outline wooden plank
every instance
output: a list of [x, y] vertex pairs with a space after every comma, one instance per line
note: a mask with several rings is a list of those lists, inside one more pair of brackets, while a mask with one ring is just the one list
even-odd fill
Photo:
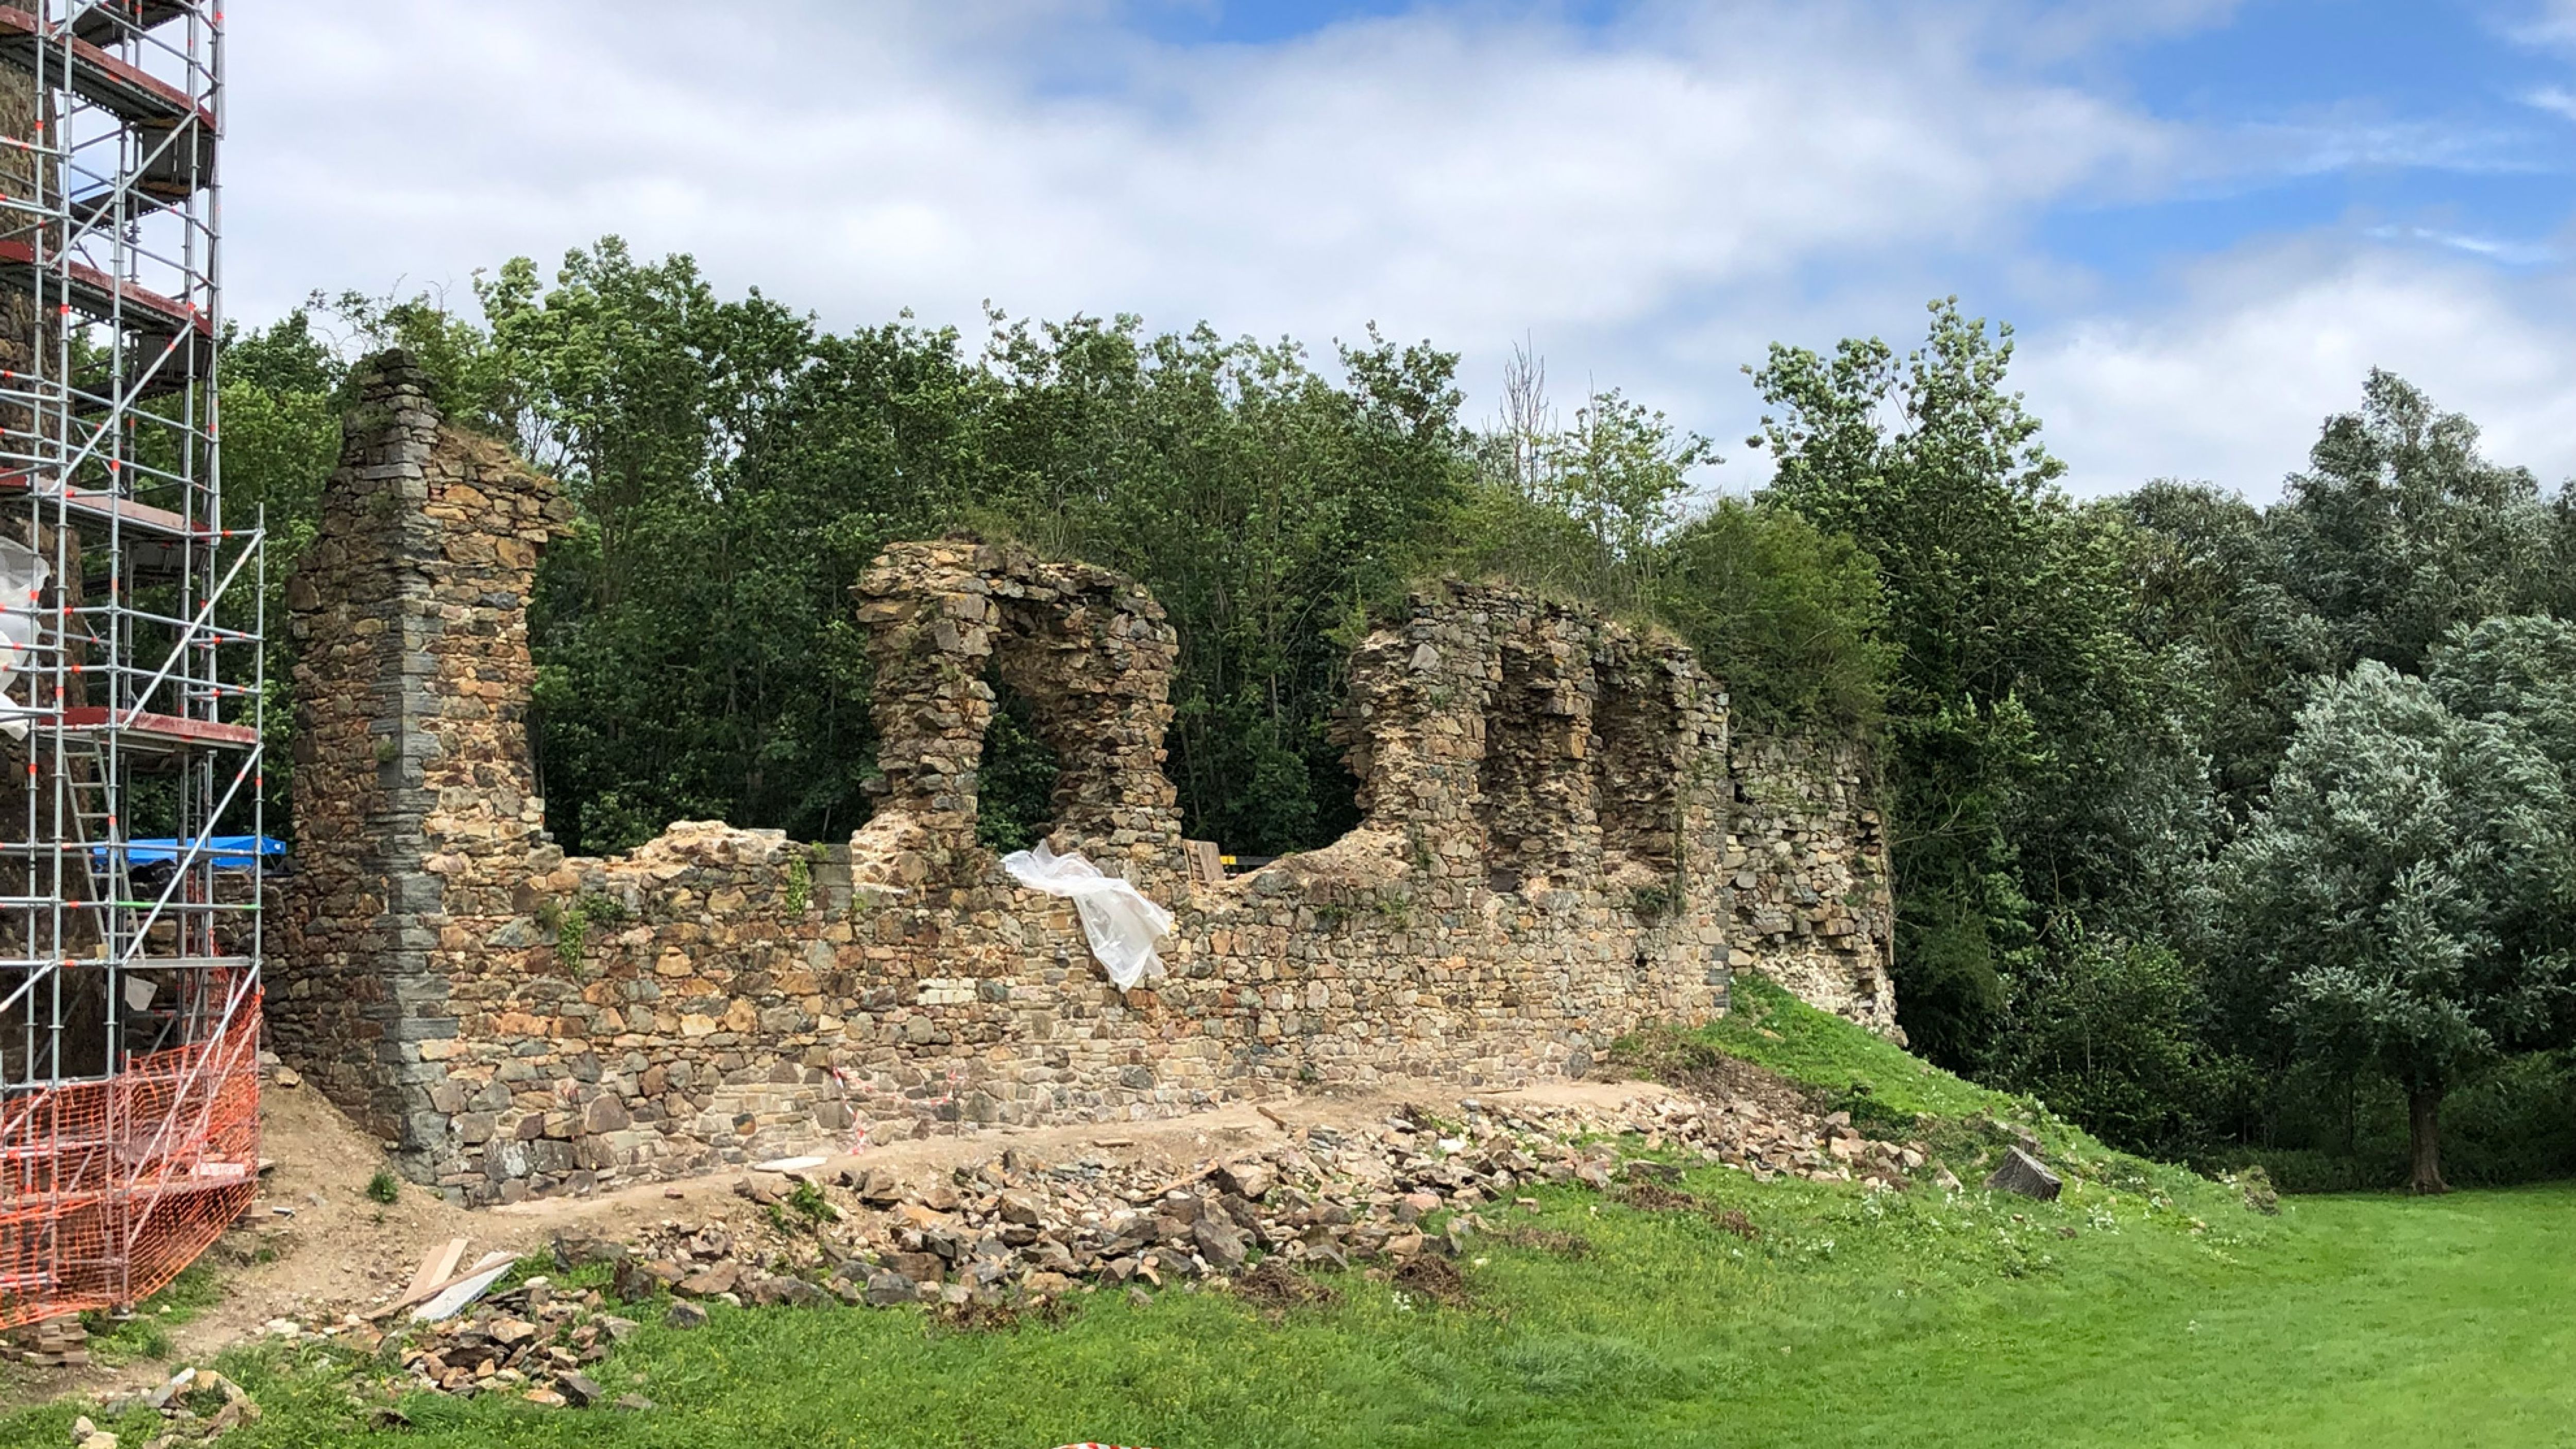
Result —
[[1130, 1196], [1127, 1200], [1132, 1204], [1149, 1204], [1160, 1201], [1165, 1195], [1175, 1190], [1192, 1185], [1210, 1176], [1223, 1164], [1211, 1163], [1205, 1166], [1161, 1185], [1142, 1198]]
[[1192, 879], [1200, 883], [1214, 885], [1222, 884], [1226, 878], [1222, 852], [1215, 842], [1184, 839], [1182, 843]]
[[431, 1285], [426, 1293], [416, 1298], [408, 1292], [397, 1300], [366, 1315], [370, 1320], [381, 1320], [416, 1304], [436, 1297], [441, 1293], [516, 1261], [517, 1254], [497, 1251], [486, 1255], [473, 1266], [443, 1281]]
[[418, 1270], [403, 1296], [402, 1301], [417, 1301], [435, 1291], [437, 1285], [455, 1275], [457, 1265], [469, 1243], [468, 1239], [460, 1237], [449, 1240], [443, 1247], [434, 1245], [424, 1256]]
[[258, 731], [250, 726], [146, 712], [135, 712], [95, 707], [64, 709], [60, 723], [67, 729], [99, 729], [114, 725], [130, 733], [179, 742], [212, 744], [247, 747], [259, 742]]

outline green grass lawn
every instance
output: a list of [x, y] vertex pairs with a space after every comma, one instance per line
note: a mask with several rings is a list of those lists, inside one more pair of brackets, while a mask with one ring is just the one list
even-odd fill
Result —
[[[1061, 1325], [972, 1334], [932, 1329], [915, 1310], [719, 1310], [709, 1329], [639, 1333], [597, 1375], [611, 1392], [642, 1391], [659, 1405], [640, 1415], [408, 1397], [409, 1431], [367, 1434], [365, 1410], [384, 1399], [344, 1358], [243, 1354], [225, 1365], [260, 1397], [268, 1416], [224, 1445], [420, 1444], [1044, 1447], [1084, 1439], [1171, 1449], [1331, 1446], [1994, 1445], [2532, 1445], [2576, 1442], [2576, 1188], [2292, 1200], [2272, 1219], [2245, 1210], [2231, 1189], [2113, 1159], [2049, 1206], [1925, 1188], [1888, 1196], [1702, 1168], [1684, 1180], [1712, 1208], [1740, 1208], [1760, 1231], [1748, 1241], [1699, 1212], [1638, 1212], [1575, 1188], [1545, 1191], [1541, 1209], [1493, 1216], [1584, 1238], [1587, 1254], [1491, 1243], [1466, 1266], [1473, 1303], [1441, 1308], [1355, 1274], [1334, 1279], [1342, 1301], [1272, 1319], [1218, 1296], [1172, 1292], [1141, 1309], [1103, 1292]], [[1870, 1048], [1774, 1011], [1770, 1025], [1731, 1023], [1783, 1057], [1810, 1051], [1806, 1080], [1837, 1087]], [[1892, 1053], [1860, 1063], [1878, 1096], [1960, 1113], [2011, 1107]], [[64, 1444], [71, 1405], [0, 1419], [0, 1444]]]

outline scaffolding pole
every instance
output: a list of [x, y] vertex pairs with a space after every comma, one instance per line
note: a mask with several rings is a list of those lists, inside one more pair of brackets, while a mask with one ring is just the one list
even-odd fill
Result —
[[218, 414], [221, 12], [186, 0], [22, 0], [0, 6], [0, 763], [0, 1328], [91, 1308], [121, 1312], [166, 1284], [239, 1216], [255, 1193], [263, 886], [264, 526], [228, 527], [222, 507]]

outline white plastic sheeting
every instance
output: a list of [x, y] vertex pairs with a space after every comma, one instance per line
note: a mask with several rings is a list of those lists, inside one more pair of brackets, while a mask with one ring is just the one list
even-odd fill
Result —
[[1075, 901], [1091, 950], [1120, 990], [1132, 990], [1159, 961], [1157, 943], [1171, 931], [1172, 916], [1125, 879], [1106, 875], [1077, 851], [1057, 857], [1043, 840], [1031, 851], [1014, 852], [1004, 857], [1001, 864], [1022, 886]]
[[0, 730], [13, 739], [25, 739], [28, 730], [24, 717], [34, 711], [7, 698], [7, 691], [30, 660], [38, 638], [37, 600], [51, 573], [45, 561], [36, 551], [12, 540], [0, 539]]

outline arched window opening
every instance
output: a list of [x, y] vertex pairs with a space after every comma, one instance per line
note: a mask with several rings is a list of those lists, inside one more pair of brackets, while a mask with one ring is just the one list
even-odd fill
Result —
[[985, 681], [995, 696], [994, 709], [984, 735], [977, 780], [976, 842], [999, 853], [1028, 849], [1054, 829], [1057, 815], [1056, 797], [1062, 773], [1061, 758], [1041, 732], [1031, 701], [1005, 683], [996, 670]]

